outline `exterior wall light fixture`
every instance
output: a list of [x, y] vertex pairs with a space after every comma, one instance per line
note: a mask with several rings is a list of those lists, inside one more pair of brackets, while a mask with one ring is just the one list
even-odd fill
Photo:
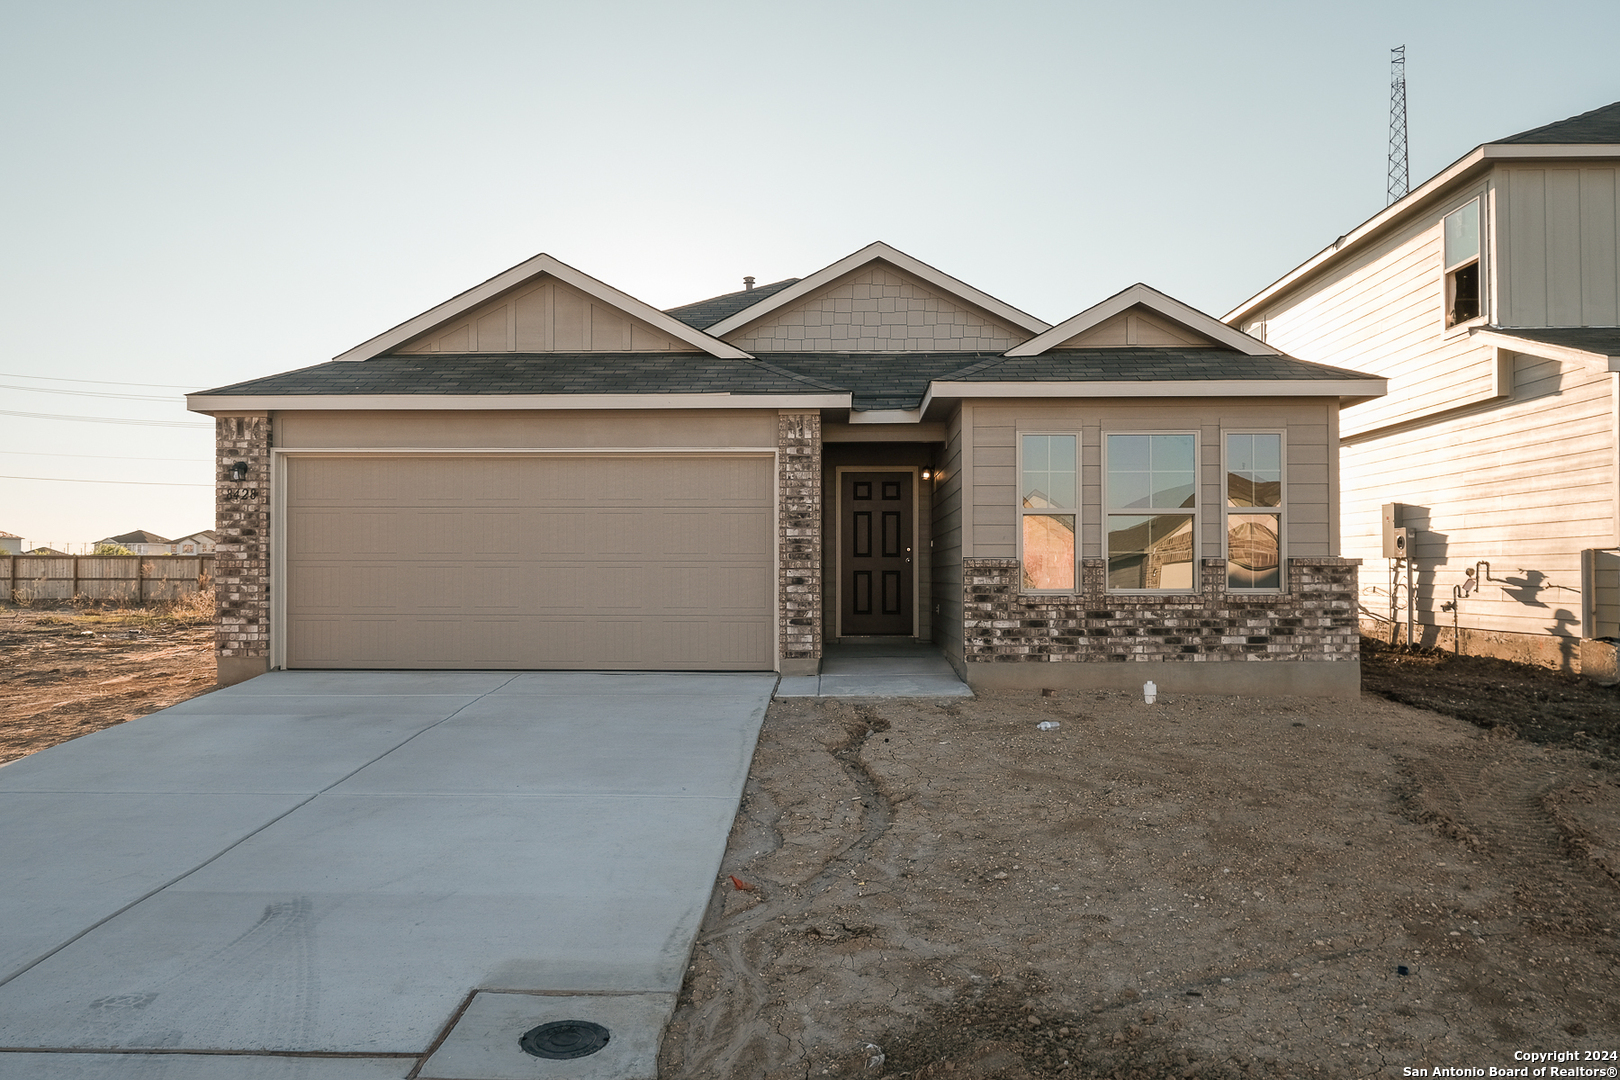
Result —
[[246, 480], [248, 473], [248, 464], [244, 461], [237, 461], [230, 466], [229, 472], [229, 476], [232, 481], [241, 482]]
[[925, 469], [921, 471], [920, 476], [922, 480], [927, 481], [932, 479], [933, 475], [932, 470]]

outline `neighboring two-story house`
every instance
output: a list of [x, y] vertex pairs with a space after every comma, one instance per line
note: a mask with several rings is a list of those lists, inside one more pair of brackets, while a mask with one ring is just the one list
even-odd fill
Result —
[[1296, 357], [1384, 376], [1389, 394], [1345, 407], [1340, 420], [1344, 555], [1361, 559], [1359, 590], [1367, 629], [1389, 636], [1389, 617], [1407, 622], [1406, 565], [1386, 556], [1386, 530], [1406, 528], [1416, 637], [1421, 643], [1612, 673], [1613, 639], [1620, 631], [1615, 548], [1620, 544], [1620, 148], [1620, 102], [1571, 118], [1482, 145], [1233, 310], [1224, 321]]

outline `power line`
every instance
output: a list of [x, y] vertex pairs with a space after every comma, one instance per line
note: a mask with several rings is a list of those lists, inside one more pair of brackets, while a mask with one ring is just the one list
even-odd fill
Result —
[[179, 395], [140, 395], [93, 391], [19, 386], [0, 384], [0, 389], [17, 390], [27, 392], [34, 392], [97, 398], [114, 398], [118, 399], [174, 402]]
[[67, 482], [154, 486], [175, 486], [214, 487], [214, 484], [204, 484], [173, 482], [151, 482], [81, 479], [75, 478], [49, 478], [0, 475], [0, 479], [7, 479], [52, 482]]
[[64, 421], [72, 421], [179, 428], [213, 428], [211, 424], [175, 421], [143, 420], [123, 418], [93, 417], [52, 414], [45, 414], [0, 410], [1, 415]]
[[108, 385], [140, 386], [154, 388], [164, 388], [196, 391], [189, 385], [172, 384], [150, 384], [135, 382], [121, 382], [102, 380], [73, 379], [20, 374], [0, 373], [0, 377], [30, 379], [45, 381], [67, 382]]

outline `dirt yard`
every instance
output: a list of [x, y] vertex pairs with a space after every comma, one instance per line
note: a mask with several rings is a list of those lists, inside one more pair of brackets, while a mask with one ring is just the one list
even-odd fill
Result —
[[111, 726], [215, 689], [211, 602], [204, 607], [170, 605], [108, 611], [66, 607], [56, 610], [0, 606], [0, 764], [79, 736]]
[[[1011, 1080], [1053, 1077], [1403, 1077], [1403, 1069], [1542, 1067], [1515, 1054], [1576, 1052], [1556, 1065], [1613, 1077], [1620, 1043], [1620, 693], [1535, 669], [1433, 654], [1368, 653], [1360, 702], [1161, 696], [1155, 706], [1121, 693], [987, 694], [969, 702], [780, 700], [771, 706], [716, 892], [661, 1059], [663, 1078]], [[1447, 716], [1394, 703], [1380, 693], [1446, 710]]]
[[[1554, 1066], [1614, 1077], [1620, 1032], [1620, 693], [1517, 664], [1373, 649], [1364, 655], [1365, 692], [1358, 703], [1163, 696], [1152, 706], [1129, 694], [986, 694], [975, 700], [781, 701], [771, 707], [717, 888], [661, 1058], [664, 1079], [1031, 1080], [1050, 1077], [1400, 1077], [1404, 1069], [1541, 1067], [1514, 1054], [1576, 1053]], [[0, 609], [0, 763], [213, 689], [212, 632], [203, 613]]]

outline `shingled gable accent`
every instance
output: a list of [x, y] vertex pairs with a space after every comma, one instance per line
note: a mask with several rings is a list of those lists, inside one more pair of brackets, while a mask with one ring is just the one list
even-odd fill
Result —
[[682, 342], [712, 356], [730, 359], [749, 359], [749, 354], [683, 322], [550, 256], [542, 253], [333, 358], [339, 362], [362, 361], [385, 355], [414, 340], [469, 313], [489, 301], [546, 275], [571, 287], [674, 340]]
[[1141, 283], [1137, 283], [1006, 352], [1007, 357], [1032, 357], [1060, 347], [1133, 308], [1141, 308], [1186, 329], [1194, 335], [1247, 356], [1277, 356], [1278, 351], [1177, 300]]
[[708, 328], [715, 337], [723, 337], [762, 321], [774, 313], [783, 312], [857, 271], [874, 263], [885, 263], [952, 299], [980, 311], [1013, 328], [1031, 335], [1040, 333], [1048, 328], [1048, 324], [882, 242], [875, 242]]

